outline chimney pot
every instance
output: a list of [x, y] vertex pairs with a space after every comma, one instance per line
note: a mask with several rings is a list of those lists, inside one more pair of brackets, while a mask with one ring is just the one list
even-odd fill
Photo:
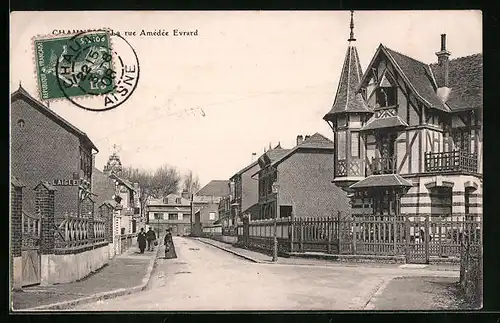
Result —
[[298, 145], [302, 143], [303, 141], [303, 137], [302, 135], [298, 135], [296, 140], [296, 144]]
[[441, 34], [441, 51], [446, 51], [446, 34]]

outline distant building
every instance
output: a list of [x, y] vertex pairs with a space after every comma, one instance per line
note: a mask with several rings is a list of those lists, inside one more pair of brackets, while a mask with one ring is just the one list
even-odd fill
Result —
[[[258, 203], [258, 183], [257, 179], [252, 178], [252, 175], [260, 169], [257, 160], [239, 171], [230, 178], [231, 184], [231, 201], [232, 213], [230, 225], [234, 225], [237, 221], [241, 219], [242, 214], [249, 211], [252, 206]], [[278, 151], [281, 147], [277, 147]]]
[[203, 231], [203, 227], [215, 224], [219, 219], [219, 204], [221, 199], [229, 195], [230, 189], [228, 180], [213, 180], [196, 193], [193, 197], [193, 204], [194, 216], [192, 220], [193, 228], [193, 233], [200, 236]]
[[[314, 217], [337, 216], [339, 211], [345, 216], [350, 212], [347, 194], [332, 183], [331, 173], [333, 169], [333, 161], [334, 146], [332, 141], [318, 133], [311, 136], [298, 136], [296, 146], [292, 149], [283, 149], [279, 146], [263, 154], [258, 160], [260, 170], [253, 175], [258, 176], [259, 190], [259, 219], [267, 219], [274, 218], [278, 206], [280, 209], [280, 217]], [[279, 201], [273, 191], [273, 183], [277, 183], [279, 187]]]
[[162, 234], [167, 228], [171, 228], [173, 235], [189, 235], [191, 231], [191, 201], [188, 199], [177, 194], [171, 194], [162, 199], [150, 200], [147, 205], [148, 225], [154, 229], [157, 233]]

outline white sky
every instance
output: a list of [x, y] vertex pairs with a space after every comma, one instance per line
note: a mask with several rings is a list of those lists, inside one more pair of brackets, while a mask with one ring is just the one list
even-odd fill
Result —
[[[119, 32], [163, 29], [198, 30], [198, 37], [126, 37], [138, 54], [141, 72], [138, 88], [125, 103], [113, 110], [98, 113], [83, 110], [65, 101], [51, 103], [50, 108], [86, 133], [100, 150], [96, 157], [96, 166], [102, 169], [112, 151], [113, 143], [121, 147], [119, 153], [123, 164], [152, 169], [165, 163], [177, 166], [183, 172], [190, 169], [199, 174], [202, 186], [214, 179], [226, 179], [251, 162], [252, 151], [260, 155], [270, 142], [274, 147], [279, 141], [284, 148], [294, 147], [297, 134], [321, 133], [331, 139], [331, 130], [322, 118], [332, 105], [348, 43], [350, 15], [348, 11], [274, 11], [214, 12], [14, 12], [11, 16], [11, 92], [16, 90], [20, 81], [25, 89], [37, 97], [37, 87], [34, 72], [33, 36], [50, 34], [55, 29], [83, 29], [107, 27]], [[367, 67], [378, 45], [382, 43], [388, 47], [427, 63], [436, 62], [435, 52], [440, 49], [440, 33], [447, 33], [447, 49], [456, 57], [482, 52], [482, 16], [480, 11], [356, 11], [354, 15], [356, 44], [363, 69]]]

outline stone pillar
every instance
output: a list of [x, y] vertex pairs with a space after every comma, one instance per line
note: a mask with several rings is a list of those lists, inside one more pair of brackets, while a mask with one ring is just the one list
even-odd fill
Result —
[[54, 235], [55, 221], [54, 206], [55, 188], [47, 182], [43, 181], [34, 188], [35, 192], [35, 206], [36, 212], [39, 212], [41, 216], [41, 240], [40, 244], [41, 262], [41, 285], [46, 285], [50, 284], [51, 278], [51, 273], [49, 267], [49, 263], [50, 255], [54, 254], [55, 239]]
[[21, 288], [22, 282], [22, 259], [21, 255], [22, 243], [22, 196], [23, 184], [16, 178], [12, 178], [11, 181], [11, 266], [10, 270], [11, 278], [11, 289], [17, 289]]

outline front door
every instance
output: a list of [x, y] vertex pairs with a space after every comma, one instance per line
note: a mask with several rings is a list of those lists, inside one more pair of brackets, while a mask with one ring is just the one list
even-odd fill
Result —
[[22, 246], [21, 250], [22, 262], [22, 287], [27, 286], [40, 284], [41, 278], [41, 265], [40, 244], [41, 222], [40, 214], [36, 215], [29, 215], [23, 211], [22, 218]]
[[406, 229], [406, 263], [415, 264], [429, 264], [429, 219], [426, 215], [425, 217], [419, 216], [415, 216], [413, 217], [407, 217], [405, 225]]

